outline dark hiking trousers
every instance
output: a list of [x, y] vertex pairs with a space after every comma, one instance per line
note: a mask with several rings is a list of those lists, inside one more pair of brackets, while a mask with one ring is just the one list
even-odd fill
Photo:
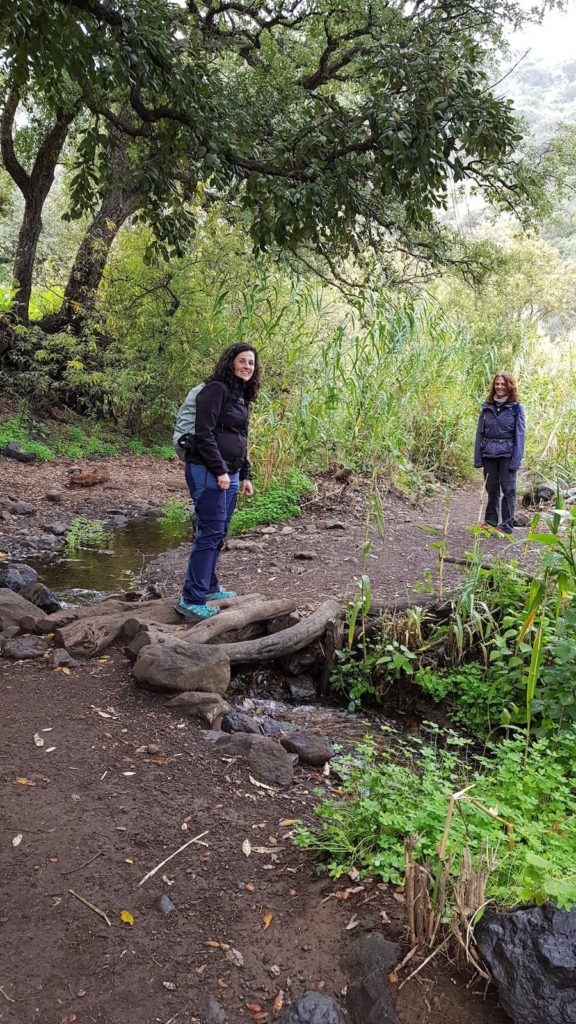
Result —
[[507, 534], [513, 532], [516, 497], [516, 471], [509, 468], [510, 456], [505, 458], [483, 459], [483, 469], [486, 493], [488, 497], [485, 516], [485, 522], [492, 527], [500, 526]]
[[224, 542], [239, 490], [239, 473], [230, 474], [230, 488], [226, 490], [219, 490], [216, 478], [202, 465], [187, 463], [185, 472], [188, 486], [195, 505], [197, 521], [195, 537], [190, 556], [187, 573], [182, 592], [185, 601], [194, 604], [205, 604], [207, 594], [220, 590], [216, 572], [217, 561]]

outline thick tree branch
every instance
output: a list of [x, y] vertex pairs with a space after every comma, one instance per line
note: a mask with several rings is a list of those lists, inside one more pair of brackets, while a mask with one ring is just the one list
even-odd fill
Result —
[[13, 134], [14, 119], [20, 99], [18, 91], [14, 86], [8, 92], [0, 121], [0, 146], [3, 162], [6, 170], [21, 192], [24, 198], [28, 198], [30, 190], [30, 177], [18, 160], [15, 150]]

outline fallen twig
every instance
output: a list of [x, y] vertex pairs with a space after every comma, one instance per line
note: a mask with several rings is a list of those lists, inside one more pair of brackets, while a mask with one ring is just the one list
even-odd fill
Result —
[[67, 891], [76, 898], [82, 903], [98, 915], [106, 922], [109, 927], [111, 927], [111, 923], [106, 913], [102, 910], [72, 890], [70, 889]]
[[87, 861], [78, 866], [63, 872], [61, 872], [61, 876], [65, 876], [75, 872], [87, 866], [97, 859], [105, 851], [98, 851], [94, 856]]
[[7, 995], [7, 994], [1, 986], [0, 988], [0, 992], [5, 999], [9, 1002], [13, 1003], [17, 1002], [13, 998]]
[[141, 886], [159, 870], [166, 865], [166, 864], [190, 845], [197, 842], [210, 831], [206, 830], [188, 841], [173, 853], [155, 867], [142, 878], [137, 886]]
[[425, 966], [448, 944], [450, 936], [448, 936], [441, 944], [437, 946], [429, 956], [403, 981], [399, 987], [399, 992], [404, 986], [404, 985], [417, 975], [421, 970]]

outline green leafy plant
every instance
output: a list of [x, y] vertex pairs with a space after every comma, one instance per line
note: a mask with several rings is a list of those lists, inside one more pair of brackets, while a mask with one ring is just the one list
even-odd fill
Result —
[[98, 549], [104, 547], [107, 541], [108, 531], [105, 523], [100, 520], [90, 520], [83, 516], [77, 516], [72, 521], [66, 536], [66, 541], [67, 547], [71, 550], [85, 548], [94, 548]]
[[169, 526], [183, 525], [190, 521], [192, 515], [189, 503], [183, 499], [171, 499], [164, 505], [159, 518], [160, 522]]
[[300, 470], [292, 469], [282, 480], [272, 479], [263, 493], [259, 493], [257, 485], [254, 496], [241, 503], [234, 512], [230, 526], [230, 534], [236, 534], [256, 526], [285, 521], [300, 515], [300, 500], [304, 494], [313, 493], [314, 485]]

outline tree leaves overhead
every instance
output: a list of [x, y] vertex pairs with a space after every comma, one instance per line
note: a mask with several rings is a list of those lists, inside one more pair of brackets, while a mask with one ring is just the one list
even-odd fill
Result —
[[107, 187], [109, 134], [121, 132], [131, 140], [136, 186], [142, 197], [140, 216], [150, 224], [166, 251], [179, 251], [192, 228], [189, 204], [200, 184], [241, 203], [248, 212], [255, 247], [312, 245], [322, 252], [341, 251], [427, 227], [435, 210], [445, 206], [452, 182], [470, 181], [493, 200], [518, 208], [527, 194], [513, 154], [520, 138], [509, 103], [491, 93], [487, 64], [504, 28], [522, 20], [519, 6], [506, 0], [425, 0], [408, 5], [396, 0], [269, 0], [265, 4], [244, 0], [188, 0], [187, 4], [156, 0], [61, 0], [41, 6], [34, 0], [12, 0], [0, 17], [3, 58], [15, 87], [40, 94], [49, 109], [58, 110], [64, 94], [76, 93], [91, 116], [84, 118], [72, 186], [72, 215], [93, 207]]

